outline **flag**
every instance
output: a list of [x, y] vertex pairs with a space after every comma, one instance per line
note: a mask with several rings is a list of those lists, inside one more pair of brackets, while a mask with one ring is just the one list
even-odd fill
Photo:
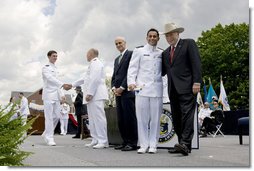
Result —
[[211, 103], [213, 100], [214, 95], [218, 100], [218, 97], [215, 92], [212, 85], [210, 78], [209, 79], [209, 84], [210, 84], [207, 96], [207, 101], [210, 105], [211, 107]]
[[230, 111], [230, 107], [228, 101], [225, 89], [223, 84], [222, 77], [221, 75], [220, 90], [219, 102], [223, 105], [223, 111]]
[[205, 83], [205, 80], [203, 80], [204, 84], [203, 91], [204, 89], [204, 103], [207, 102], [207, 91]]

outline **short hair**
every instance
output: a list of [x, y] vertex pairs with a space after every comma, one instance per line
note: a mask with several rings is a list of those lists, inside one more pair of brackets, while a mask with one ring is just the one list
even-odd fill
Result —
[[22, 92], [18, 93], [21, 95], [24, 95], [24, 93]]
[[149, 32], [153, 31], [157, 33], [157, 34], [159, 38], [159, 33], [157, 29], [153, 28], [149, 29], [147, 32], [147, 37], [149, 33]]
[[93, 48], [89, 49], [93, 52], [96, 57], [98, 57], [99, 53], [97, 49]]
[[52, 55], [54, 53], [58, 54], [57, 53], [55, 50], [50, 50], [47, 54], [48, 57]]
[[126, 42], [126, 39], [125, 38], [121, 36], [118, 36], [114, 39], [117, 40], [124, 40], [122, 41]]

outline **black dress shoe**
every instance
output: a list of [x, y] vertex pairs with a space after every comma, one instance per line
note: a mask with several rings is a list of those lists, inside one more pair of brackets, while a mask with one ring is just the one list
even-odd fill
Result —
[[76, 135], [71, 138], [79, 138], [81, 137]]
[[113, 149], [117, 150], [120, 150], [124, 148], [126, 146], [124, 145], [120, 145], [118, 146], [117, 146]]
[[174, 148], [185, 156], [188, 156], [188, 153], [190, 153], [190, 151], [186, 145], [184, 144], [176, 144], [174, 147]]
[[126, 145], [125, 147], [120, 150], [123, 151], [133, 151], [137, 149], [138, 148], [133, 147], [129, 145]]
[[168, 152], [169, 153], [175, 154], [176, 153], [182, 153], [174, 148], [173, 149], [169, 149]]

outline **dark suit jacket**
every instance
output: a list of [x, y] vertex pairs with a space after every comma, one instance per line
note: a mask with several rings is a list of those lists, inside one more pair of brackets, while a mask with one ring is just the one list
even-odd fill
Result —
[[119, 88], [121, 86], [126, 89], [124, 91], [122, 94], [122, 95], [126, 95], [132, 97], [136, 96], [135, 95], [134, 92], [130, 91], [127, 91], [128, 88], [127, 83], [127, 73], [130, 60], [132, 55], [132, 51], [126, 50], [126, 51], [123, 56], [120, 62], [121, 63], [118, 63], [119, 59], [119, 57], [116, 58], [114, 64], [114, 70], [111, 83], [111, 87], [114, 87]]
[[201, 75], [201, 63], [198, 48], [194, 40], [190, 39], [180, 39], [175, 50], [173, 60], [171, 65], [169, 59], [170, 53], [170, 49], [172, 48], [168, 47], [162, 54], [162, 73], [163, 75], [167, 74], [168, 80], [168, 91], [170, 96], [170, 92], [172, 81], [175, 86], [176, 90], [178, 94], [183, 94], [192, 93], [192, 89], [193, 83], [201, 83], [202, 80]]
[[83, 93], [81, 92], [79, 92], [76, 97], [74, 103], [75, 111], [75, 115], [82, 115], [84, 113], [83, 108]]

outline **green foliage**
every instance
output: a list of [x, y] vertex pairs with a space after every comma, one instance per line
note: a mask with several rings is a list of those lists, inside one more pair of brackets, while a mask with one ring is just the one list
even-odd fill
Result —
[[198, 44], [201, 56], [202, 68], [202, 72], [203, 78], [206, 82], [207, 88], [209, 85], [208, 79], [210, 76], [212, 83], [217, 95], [219, 96], [220, 90], [220, 75], [224, 76], [222, 77], [225, 89], [227, 93], [231, 110], [234, 110], [242, 108], [249, 109], [249, 25], [244, 23], [240, 24], [234, 24], [234, 23], [223, 27], [220, 23], [210, 30], [202, 32], [202, 36], [198, 38], [197, 44]]
[[[30, 120], [25, 124], [24, 125], [24, 120], [20, 117], [16, 118], [18, 119], [10, 120], [10, 119], [16, 112], [15, 107], [16, 109], [16, 105], [11, 105], [13, 106], [8, 106], [5, 108], [0, 107], [0, 166], [23, 166], [22, 161], [32, 153], [29, 152], [21, 151], [19, 147], [23, 143], [27, 136], [26, 135], [27, 130], [31, 128], [32, 123], [34, 122], [36, 118], [34, 118]], [[10, 107], [10, 110], [7, 110], [8, 107]]]

